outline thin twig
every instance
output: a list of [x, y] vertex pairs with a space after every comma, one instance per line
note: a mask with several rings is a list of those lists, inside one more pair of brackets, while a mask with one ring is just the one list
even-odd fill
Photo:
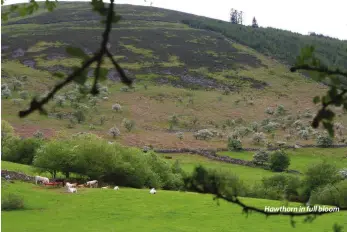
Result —
[[117, 70], [120, 75], [121, 79], [122, 82], [127, 84], [131, 84], [132, 82], [132, 80], [126, 76], [125, 72], [124, 71], [114, 59], [112, 55], [107, 48], [106, 53], [106, 54], [109, 58]]

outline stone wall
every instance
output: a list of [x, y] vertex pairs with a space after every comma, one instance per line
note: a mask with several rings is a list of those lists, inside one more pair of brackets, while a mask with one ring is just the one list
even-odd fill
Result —
[[34, 182], [35, 180], [35, 178], [31, 176], [26, 175], [26, 174], [13, 171], [3, 170], [1, 170], [1, 176], [2, 178], [6, 178], [6, 180], [8, 176], [9, 177], [8, 179], [13, 180], [19, 180], [27, 182]]
[[[246, 166], [253, 167], [257, 166], [252, 162], [226, 156], [217, 155], [217, 152], [226, 151], [228, 151], [228, 149], [215, 149], [211, 150], [199, 149], [195, 149], [183, 148], [181, 149], [158, 149], [154, 150], [155, 152], [160, 153], [183, 153], [196, 154], [205, 157], [209, 159], [227, 163], [229, 163]], [[312, 147], [320, 148], [319, 146], [315, 145], [302, 145], [301, 148], [314, 148]], [[329, 147], [330, 148], [336, 148], [347, 147], [347, 145], [334, 145]], [[257, 151], [260, 149], [254, 148], [246, 148], [242, 150], [245, 151]], [[295, 149], [295, 147], [293, 146], [283, 146], [280, 148], [289, 149]], [[274, 147], [266, 149], [271, 151], [279, 149], [279, 147]], [[295, 173], [299, 173], [298, 171], [292, 170], [288, 170], [291, 172]]]

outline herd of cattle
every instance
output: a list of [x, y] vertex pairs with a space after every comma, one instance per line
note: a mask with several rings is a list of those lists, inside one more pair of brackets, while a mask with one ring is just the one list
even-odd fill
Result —
[[[35, 176], [35, 184], [42, 183], [40, 184], [49, 185], [62, 185], [63, 187], [65, 186], [68, 193], [77, 193], [77, 188], [87, 187], [92, 188], [97, 188], [98, 186], [98, 181], [96, 180], [88, 181], [84, 184], [78, 185], [77, 183], [73, 183], [65, 182], [65, 180], [63, 179], [55, 179], [55, 181], [51, 183], [47, 177], [37, 176]], [[156, 194], [156, 192], [155, 188], [153, 188], [150, 190], [150, 194]], [[119, 187], [115, 185], [114, 190], [119, 190]], [[102, 187], [102, 189], [109, 189], [109, 186], [104, 186], [106, 187]]]

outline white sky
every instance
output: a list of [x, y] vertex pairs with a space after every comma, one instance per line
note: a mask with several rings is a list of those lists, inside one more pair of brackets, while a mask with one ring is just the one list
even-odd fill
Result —
[[[257, 19], [259, 26], [266, 27], [271, 27], [283, 29], [304, 34], [311, 32], [321, 33], [336, 38], [347, 40], [347, 19], [346, 14], [347, 4], [347, 0], [332, 0], [328, 1], [318, 0], [233, 0], [215, 0], [211, 1], [205, 0], [145, 0], [119, 0], [115, 0], [116, 3], [124, 3], [138, 5], [149, 5], [152, 1], [154, 7], [165, 8], [224, 20], [228, 20], [231, 7], [244, 12], [244, 24], [250, 25], [254, 15]], [[16, 3], [29, 1], [17, 0], [5, 0], [6, 5]]]

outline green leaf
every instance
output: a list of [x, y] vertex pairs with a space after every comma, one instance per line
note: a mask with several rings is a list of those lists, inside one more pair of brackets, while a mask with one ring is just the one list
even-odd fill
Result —
[[105, 8], [104, 2], [101, 0], [92, 0], [91, 4], [93, 7], [93, 11], [95, 11], [99, 13], [100, 15], [105, 16], [107, 15], [107, 8]]
[[27, 15], [27, 8], [23, 7], [22, 8], [18, 8], [18, 12], [20, 15], [20, 16], [24, 17], [23, 16]]
[[104, 68], [100, 68], [99, 73], [99, 80], [101, 81], [105, 81], [107, 79], [108, 69]]
[[329, 91], [328, 92], [329, 96], [331, 100], [334, 100], [338, 93], [337, 94], [337, 90], [336, 87], [331, 87]]
[[324, 121], [323, 124], [324, 128], [328, 131], [330, 137], [333, 137], [334, 136], [334, 132], [333, 125], [331, 122], [328, 122]]
[[[87, 78], [88, 71], [87, 70], [83, 70], [82, 73], [74, 78], [73, 81], [80, 85], [84, 85], [87, 80], [88, 76]], [[74, 66], [73, 69], [74, 71], [80, 68], [81, 67]]]
[[319, 102], [320, 102], [320, 97], [319, 96], [315, 96], [313, 99], [313, 103], [316, 104]]
[[114, 13], [112, 21], [114, 23], [116, 23], [121, 20], [121, 16], [117, 15], [114, 14], [116, 13]]
[[45, 5], [48, 10], [49, 12], [50, 10], [50, 12], [54, 10], [55, 7], [56, 9], [56, 3], [55, 2], [57, 2], [57, 0], [54, 0], [56, 1], [54, 2], [48, 0], [46, 0], [45, 3]]
[[80, 58], [83, 59], [88, 59], [89, 57], [82, 49], [74, 47], [69, 46], [66, 48], [66, 52], [70, 55], [74, 57]]
[[81, 85], [85, 84], [86, 80], [87, 80], [87, 76], [83, 75], [79, 75], [78, 77], [77, 75], [74, 79], [75, 82]]
[[7, 13], [2, 13], [1, 16], [1, 20], [3, 21], [7, 21], [8, 19], [9, 12], [5, 12]]

